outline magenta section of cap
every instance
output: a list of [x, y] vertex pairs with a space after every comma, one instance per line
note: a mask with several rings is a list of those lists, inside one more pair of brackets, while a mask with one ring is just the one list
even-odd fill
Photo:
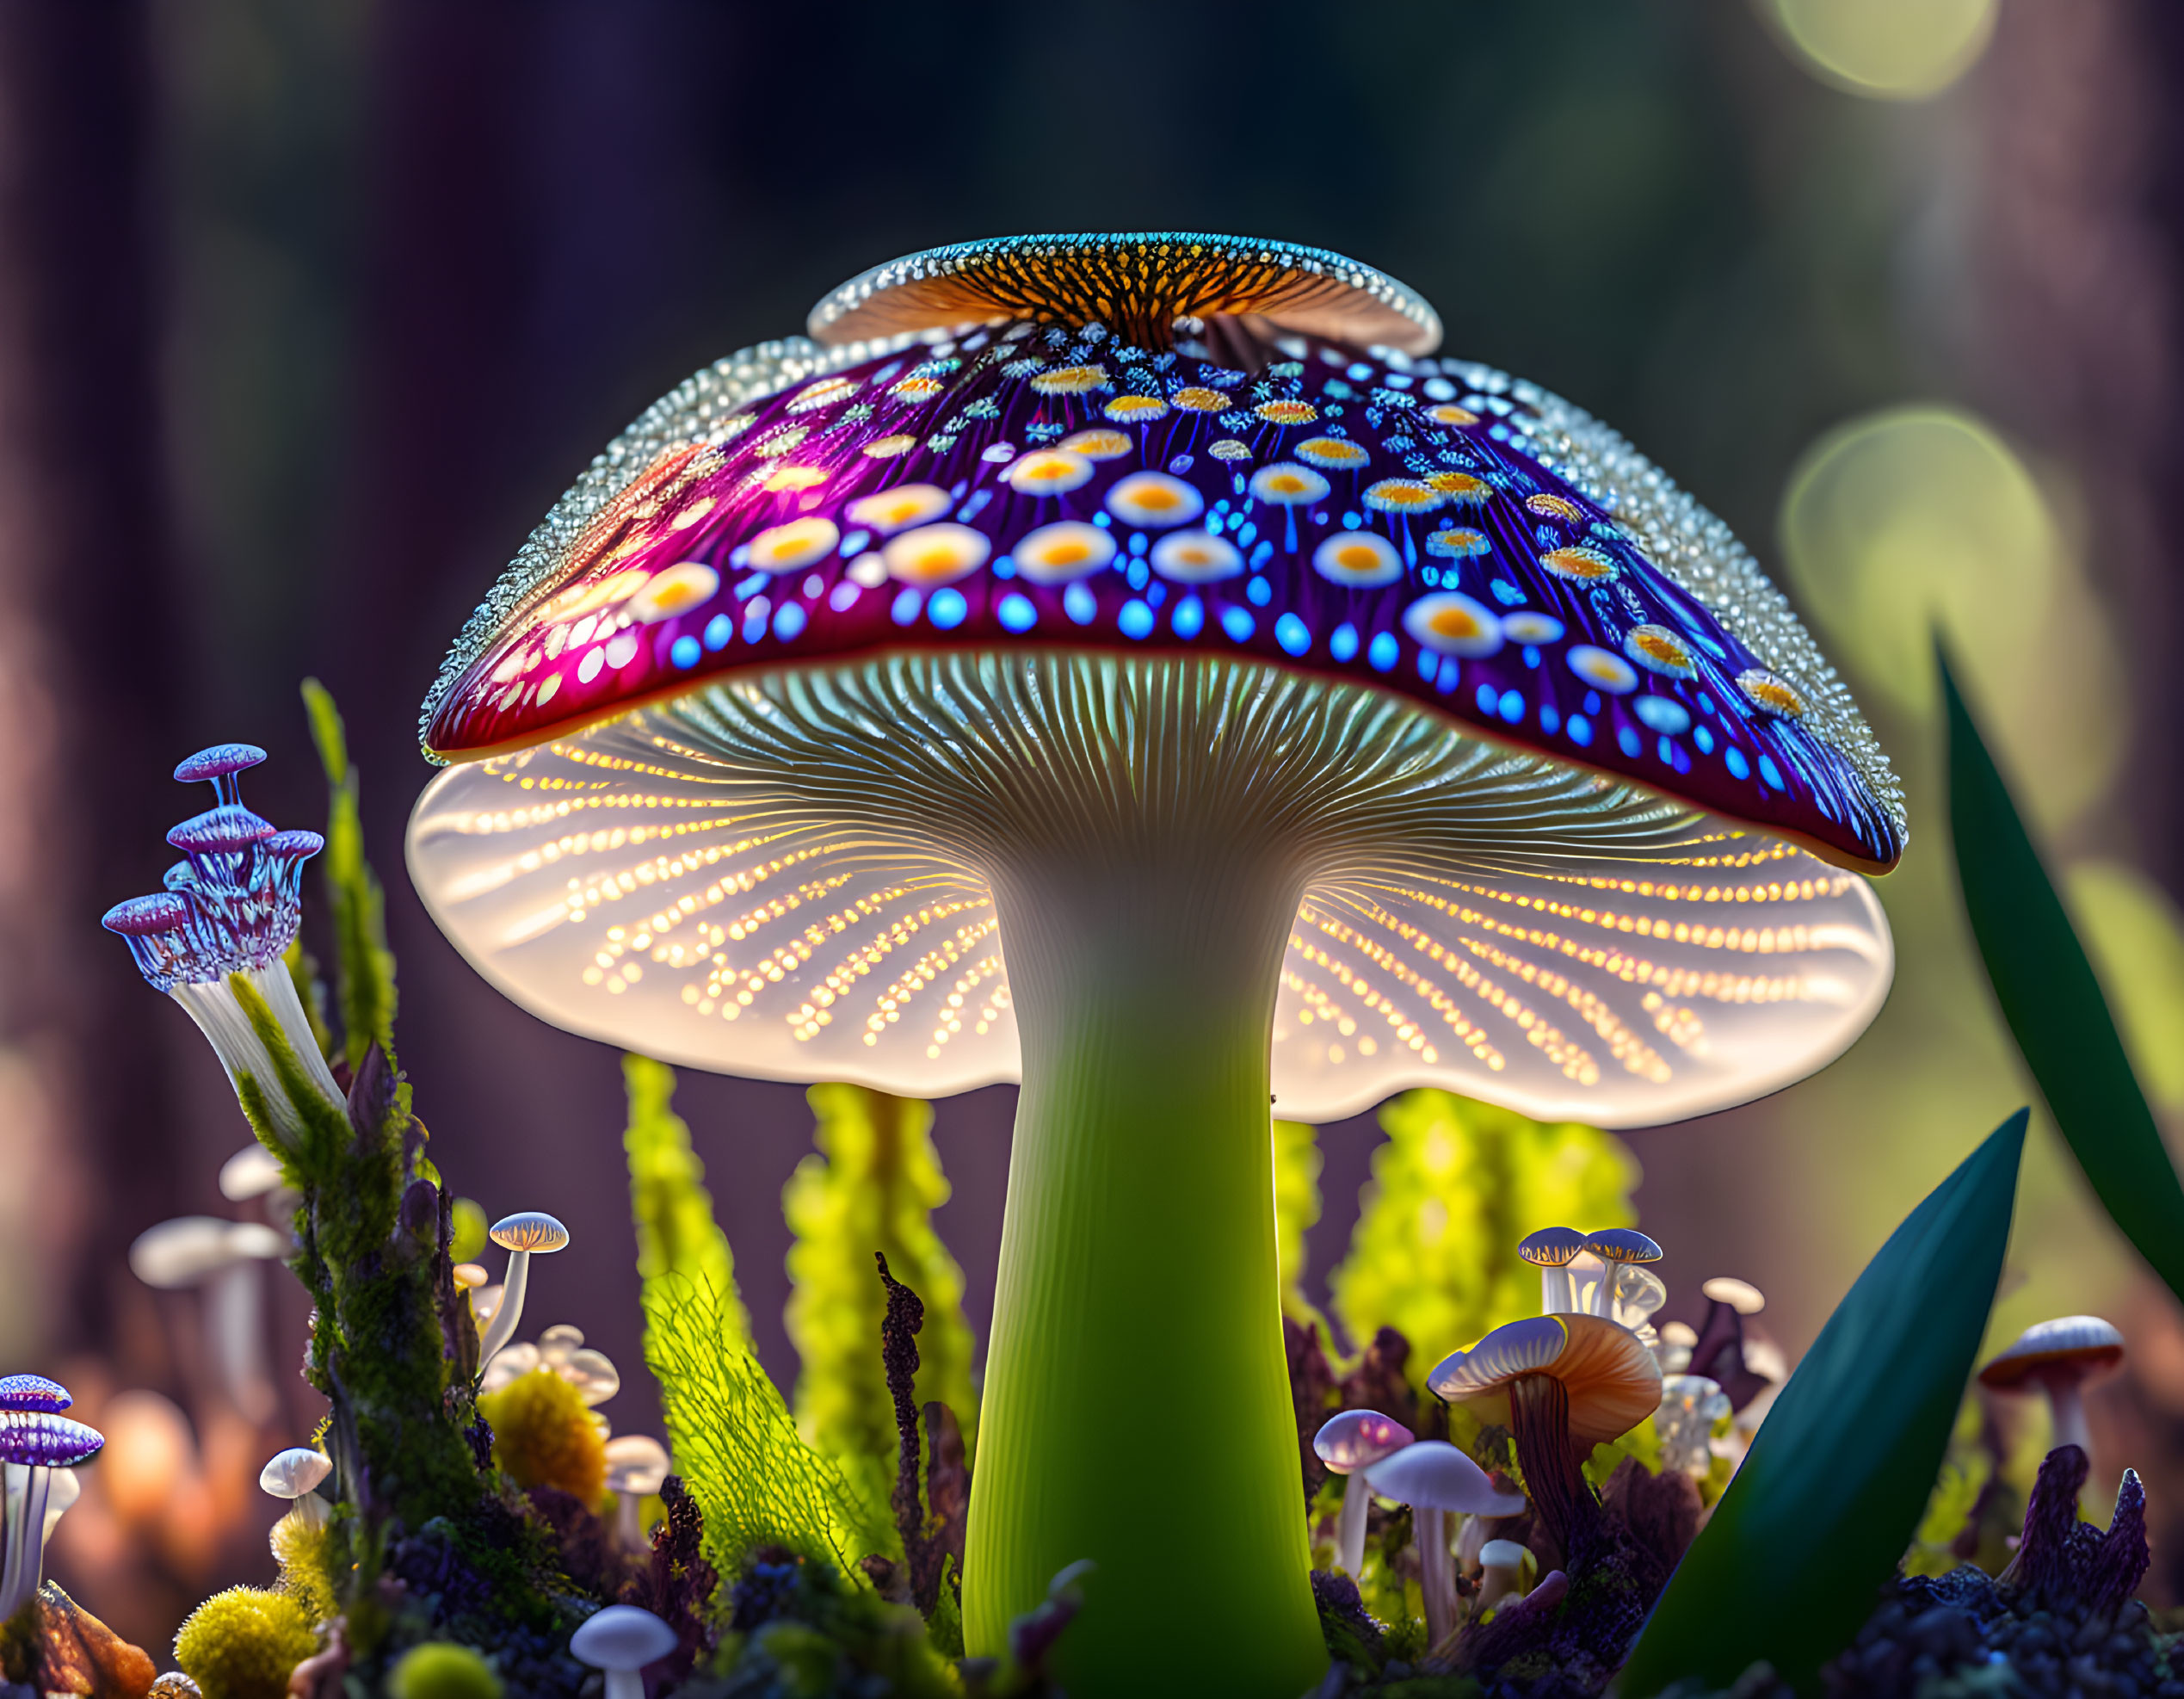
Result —
[[912, 648], [1040, 648], [1243, 657], [1399, 694], [1491, 738], [1641, 782], [1715, 813], [1798, 837], [1855, 866], [1887, 867], [1902, 850], [1894, 818], [1845, 752], [1818, 734], [1804, 697], [1648, 559], [1635, 534], [1547, 464], [1521, 385], [1482, 394], [1441, 371], [1300, 337], [1247, 348], [1258, 369], [1122, 346], [1099, 332], [1014, 326], [871, 359], [753, 404], [702, 442], [665, 453], [596, 517], [553, 582], [505, 623], [440, 701], [425, 740], [451, 757], [522, 745], [738, 671]]
[[192, 918], [188, 902], [179, 896], [163, 893], [126, 899], [108, 910], [101, 921], [105, 929], [126, 936], [147, 936], [174, 930]]
[[189, 855], [227, 853], [244, 850], [275, 837], [276, 830], [271, 823], [238, 804], [213, 808], [182, 822], [167, 832], [168, 844]]
[[1315, 1454], [1334, 1473], [1347, 1473], [1372, 1465], [1413, 1442], [1416, 1436], [1405, 1425], [1377, 1411], [1356, 1410], [1340, 1412], [1323, 1425], [1313, 1438]]

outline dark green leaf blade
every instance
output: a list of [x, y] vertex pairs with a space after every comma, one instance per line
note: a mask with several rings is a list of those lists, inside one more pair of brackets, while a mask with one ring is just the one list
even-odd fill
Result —
[[1850, 1643], [1909, 1543], [1932, 1488], [1989, 1315], [2008, 1234], [2027, 1113], [2021, 1109], [1996, 1130], [1897, 1228], [1842, 1300], [1769, 1412], [1743, 1465], [1671, 1579], [1617, 1685], [1624, 1699], [1644, 1699], [1678, 1678], [1697, 1676], [1724, 1687], [1761, 1658], [1802, 1690], [1814, 1685], [1821, 1665]]
[[2058, 1127], [2104, 1208], [2159, 1276], [2184, 1299], [2184, 1192], [2118, 1034], [2095, 975], [1943, 657], [1940, 666], [1948, 712], [1950, 810], [1959, 880], [1974, 936], [2003, 1014]]

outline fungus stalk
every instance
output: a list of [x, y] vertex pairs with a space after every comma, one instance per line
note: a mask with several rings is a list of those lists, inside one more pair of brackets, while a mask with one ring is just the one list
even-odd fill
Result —
[[1570, 1435], [1570, 1398], [1563, 1381], [1548, 1374], [1525, 1374], [1514, 1378], [1508, 1387], [1513, 1434], [1526, 1491], [1539, 1517], [1567, 1558], [1573, 1535], [1591, 1524], [1599, 1507], [1582, 1473], [1582, 1463]]
[[[1323, 1662], [1312, 1620], [1305, 1526], [1296, 1510], [1296, 1432], [1288, 1413], [1268, 1128], [1270, 1033], [1280, 961], [1303, 888], [1301, 869], [1237, 864], [1235, 837], [1210, 834], [1201, 846], [1144, 844], [1134, 856], [1089, 854], [995, 869], [994, 884], [1023, 1048], [1023, 1069], [965, 1572], [966, 1639], [974, 1652], [1004, 1645], [1009, 1619], [1037, 1603], [1054, 1573], [1083, 1557], [1098, 1560], [1068, 1677], [1073, 1691], [1124, 1692], [1145, 1676], [1145, 1648], [1200, 1645], [1209, 1623], [1256, 1625], [1218, 1652], [1232, 1692], [1293, 1692]], [[1112, 1448], [1112, 1388], [1125, 1382], [1157, 1387], [1169, 1418], [1223, 1437], [1192, 1463], [1194, 1521], [1210, 1547], [1194, 1586], [1179, 1589], [1166, 1566], [1119, 1561], [1143, 1540], [1138, 1507], [1082, 1460]]]

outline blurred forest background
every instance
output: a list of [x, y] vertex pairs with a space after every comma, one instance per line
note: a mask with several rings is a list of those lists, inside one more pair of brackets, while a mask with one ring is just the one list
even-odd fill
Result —
[[[217, 738], [266, 744], [250, 800], [281, 825], [318, 824], [324, 803], [295, 687], [316, 674], [346, 711], [401, 971], [401, 1051], [449, 1183], [498, 1213], [546, 1208], [570, 1223], [578, 1254], [540, 1267], [531, 1315], [580, 1325], [632, 1381], [612, 1409], [619, 1431], [657, 1430], [640, 1365], [617, 1056], [519, 1013], [466, 970], [410, 898], [400, 867], [404, 814], [423, 780], [414, 714], [448, 639], [537, 517], [626, 420], [688, 372], [737, 346], [793, 332], [823, 291], [875, 262], [940, 242], [1021, 231], [1166, 227], [1264, 234], [1330, 246], [1391, 271], [1438, 305], [1453, 350], [1528, 376], [1609, 420], [1754, 543], [1842, 667], [1909, 782], [1913, 848], [1883, 889], [1902, 952], [1893, 1000], [1864, 1042], [1822, 1077], [1739, 1112], [1634, 1135], [1641, 1222], [1667, 1247], [1671, 1315], [1695, 1316], [1701, 1278], [1735, 1273], [1768, 1293], [1766, 1324], [1794, 1359], [1891, 1226], [2029, 1090], [1970, 950], [1948, 865], [1928, 632], [1941, 624], [2098, 955], [2150, 1095], [2184, 1110], [2184, 605], [2166, 504], [2180, 484], [2184, 191], [2184, 10], [2166, 0], [1396, 0], [1375, 4], [783, 5], [674, 0], [0, 0], [0, 1367], [61, 1373], [111, 1435], [101, 1516], [65, 1523], [53, 1566], [133, 1639], [155, 1646], [208, 1587], [270, 1574], [258, 1463], [309, 1433], [298, 1293], [275, 1270], [282, 1410], [261, 1427], [225, 1400], [197, 1344], [196, 1293], [152, 1293], [126, 1266], [131, 1239], [176, 1214], [233, 1214], [214, 1177], [248, 1134], [208, 1047], [96, 924], [106, 905], [156, 884], [165, 827], [199, 803], [167, 777], [180, 756]], [[2045, 1132], [2031, 1152], [1997, 1333], [2084, 1308], [2132, 1335], [2133, 1372], [2095, 1400], [2095, 1433], [2184, 1516], [2184, 1332]], [[811, 1140], [797, 1088], [688, 1076], [681, 1089], [771, 1370], [790, 1380], [780, 1190]], [[955, 1190], [938, 1224], [966, 1271], [974, 1325], [990, 1305], [1014, 1093], [996, 1087], [940, 1104], [936, 1140]], [[1326, 1214], [1312, 1239], [1317, 1272], [1337, 1260], [1379, 1130], [1371, 1116], [1324, 1129]], [[2164, 1535], [2150, 1595], [2184, 1594], [2184, 1540]]]

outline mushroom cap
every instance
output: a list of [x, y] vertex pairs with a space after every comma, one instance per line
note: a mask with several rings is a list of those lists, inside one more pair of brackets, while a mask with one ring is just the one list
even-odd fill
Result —
[[1623, 1263], [1616, 1265], [1610, 1282], [1611, 1317], [1620, 1324], [1634, 1329], [1660, 1310], [1668, 1297], [1666, 1284], [1649, 1268], [1638, 1263]]
[[1346, 1410], [1330, 1418], [1315, 1434], [1312, 1443], [1315, 1454], [1330, 1472], [1343, 1475], [1373, 1464], [1414, 1442], [1416, 1436], [1405, 1425], [1375, 1410]]
[[130, 1268], [145, 1284], [163, 1290], [192, 1287], [212, 1275], [243, 1261], [277, 1259], [287, 1250], [284, 1237], [264, 1223], [232, 1221], [207, 1215], [176, 1218], [146, 1230], [130, 1245]]
[[1711, 1301], [1726, 1304], [1741, 1316], [1755, 1315], [1764, 1309], [1766, 1300], [1759, 1288], [1742, 1280], [1732, 1277], [1718, 1276], [1702, 1282], [1700, 1291]]
[[618, 1493], [649, 1494], [657, 1492], [672, 1467], [669, 1452], [657, 1440], [645, 1435], [626, 1435], [606, 1441], [607, 1486]]
[[331, 1457], [312, 1447], [296, 1447], [278, 1453], [264, 1465], [258, 1480], [262, 1491], [276, 1498], [292, 1500], [308, 1495], [332, 1472]]
[[1663, 1254], [1660, 1246], [1648, 1236], [1632, 1228], [1610, 1228], [1593, 1231], [1585, 1237], [1582, 1250], [1608, 1263], [1648, 1263], [1660, 1260]]
[[636, 1671], [671, 1653], [680, 1642], [675, 1630], [654, 1613], [632, 1606], [616, 1604], [603, 1608], [576, 1628], [568, 1647], [574, 1657], [591, 1667], [610, 1671]]
[[172, 775], [176, 781], [186, 783], [221, 779], [264, 762], [268, 755], [262, 748], [245, 743], [230, 743], [214, 745], [201, 751], [178, 763]]
[[1687, 1349], [1695, 1345], [1699, 1338], [1698, 1331], [1688, 1324], [1679, 1320], [1672, 1320], [1663, 1325], [1660, 1330], [1660, 1337], [1664, 1344]]
[[521, 1212], [504, 1217], [491, 1226], [489, 1235], [494, 1244], [511, 1251], [524, 1251], [548, 1255], [564, 1249], [570, 1242], [570, 1233], [558, 1219], [544, 1212]]
[[189, 856], [234, 853], [260, 844], [275, 837], [278, 830], [271, 823], [240, 804], [222, 805], [184, 820], [166, 833], [167, 843]]
[[1522, 1494], [1500, 1492], [1483, 1469], [1457, 1447], [1445, 1441], [1415, 1442], [1366, 1468], [1363, 1478], [1370, 1492], [1416, 1508], [1492, 1516], [1516, 1515], [1523, 1511], [1527, 1502]]
[[[701, 373], [643, 416], [547, 518], [460, 637], [425, 709], [423, 742], [447, 762], [411, 821], [410, 870], [435, 918], [479, 970], [545, 1019], [688, 1065], [781, 1079], [838, 1078], [929, 1097], [1019, 1077], [1021, 1055], [981, 859], [949, 845], [935, 873], [929, 794], [908, 824], [864, 766], [912, 747], [1022, 748], [1050, 735], [1015, 711], [1193, 667], [1231, 669], [1237, 702], [1277, 689], [1280, 713], [1356, 712], [1320, 749], [1333, 762], [1415, 738], [1426, 770], [1492, 772], [1506, 846], [1353, 862], [1360, 885], [1308, 889], [1277, 1010], [1273, 1086], [1286, 1109], [1326, 1119], [1420, 1084], [1472, 1092], [1545, 1117], [1650, 1125], [1736, 1103], [1803, 1077], [1862, 1031], [1886, 992], [1891, 947], [1872, 894], [1839, 868], [1891, 866], [1903, 843], [1897, 788], [1840, 683], [1739, 545], [1603, 426], [1505, 374], [1236, 318], [1170, 352], [1080, 323], [1071, 278], [1146, 239], [1127, 236], [1007, 246], [899, 264], [826, 322], [831, 337], [902, 307], [921, 324], [963, 277], [1033, 279], [1053, 324], [909, 332], [877, 345], [768, 344]], [[1178, 312], [1224, 275], [1223, 250], [1192, 237], [1138, 283]], [[781, 727], [811, 743], [792, 796], [742, 759], [751, 736]], [[947, 971], [891, 986], [929, 948]], [[1663, 1015], [1656, 985], [1689, 986]], [[1007, 303], [944, 307], [980, 319]]]
[[1520, 1569], [1527, 1558], [1531, 1555], [1528, 1548], [1520, 1542], [1503, 1538], [1488, 1541], [1481, 1547], [1479, 1555], [1482, 1566], [1487, 1568]]
[[0, 1377], [0, 1410], [40, 1412], [57, 1414], [71, 1407], [73, 1396], [59, 1383], [45, 1376], [27, 1373], [16, 1373]]
[[453, 1282], [460, 1290], [472, 1290], [484, 1287], [490, 1281], [490, 1272], [484, 1265], [474, 1263], [460, 1263], [453, 1265], [452, 1271]]
[[1445, 1400], [1471, 1405], [1488, 1422], [1508, 1422], [1508, 1384], [1525, 1374], [1546, 1374], [1561, 1381], [1568, 1395], [1570, 1437], [1585, 1447], [1613, 1441], [1652, 1414], [1661, 1402], [1662, 1375], [1655, 1356], [1630, 1331], [1605, 1318], [1582, 1314], [1552, 1314], [1521, 1319], [1493, 1331], [1467, 1351], [1454, 1352], [1428, 1375], [1428, 1387]]
[[1132, 340], [1164, 343], [1176, 318], [1254, 313], [1279, 325], [1362, 346], [1379, 343], [1414, 355], [1430, 353], [1441, 342], [1441, 320], [1422, 300], [1393, 279], [1328, 250], [1276, 241], [1193, 233], [1139, 233], [995, 238], [927, 250], [878, 266], [837, 287], [812, 309], [807, 326], [811, 337], [830, 346], [984, 319], [1076, 324], [1095, 319]]
[[1539, 1229], [1521, 1240], [1517, 1248], [1518, 1256], [1529, 1263], [1543, 1267], [1559, 1267], [1567, 1265], [1584, 1248], [1585, 1236], [1574, 1229], [1559, 1226]]
[[2097, 1317], [2082, 1314], [2037, 1323], [1979, 1371], [1980, 1382], [1994, 1390], [2019, 1390], [2035, 1385], [2080, 1381], [2104, 1375], [2119, 1366], [2125, 1356], [2125, 1337], [2113, 1325]]
[[224, 1162], [217, 1181], [223, 1196], [233, 1202], [242, 1202], [273, 1192], [284, 1183], [279, 1158], [262, 1144], [255, 1141]]
[[96, 1454], [105, 1443], [103, 1436], [88, 1425], [65, 1416], [44, 1411], [0, 1411], [0, 1461], [12, 1464], [50, 1467], [77, 1464]]

